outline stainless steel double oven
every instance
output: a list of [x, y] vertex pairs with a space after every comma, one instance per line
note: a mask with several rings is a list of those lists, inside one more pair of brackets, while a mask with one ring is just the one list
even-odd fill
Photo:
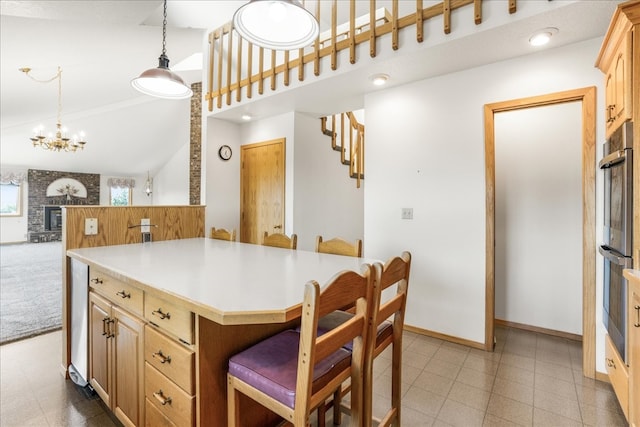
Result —
[[632, 226], [633, 222], [632, 179], [633, 159], [632, 144], [633, 136], [632, 122], [628, 121], [613, 133], [604, 145], [603, 157], [599, 165], [604, 173], [604, 241], [599, 250], [604, 258], [604, 272], [603, 319], [609, 335], [622, 358], [626, 361], [627, 280], [623, 277], [623, 269], [632, 267]]

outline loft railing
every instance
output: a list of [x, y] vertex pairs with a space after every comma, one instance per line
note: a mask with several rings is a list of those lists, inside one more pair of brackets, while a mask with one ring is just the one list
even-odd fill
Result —
[[[364, 179], [364, 157], [365, 129], [363, 124], [359, 123], [353, 112], [347, 112], [330, 116], [331, 122], [331, 128], [327, 127], [328, 117], [321, 117], [321, 130], [323, 134], [331, 137], [331, 148], [335, 151], [340, 151], [340, 162], [344, 165], [349, 165], [349, 177], [356, 179], [357, 188], [360, 188], [362, 179]], [[337, 129], [337, 117], [339, 117], [340, 125]]]
[[[349, 0], [349, 17], [339, 24], [338, 11], [338, 0], [326, 0], [321, 3], [331, 2], [331, 27], [329, 31], [321, 34], [312, 46], [298, 50], [286, 51], [277, 51], [254, 46], [239, 36], [230, 23], [226, 24], [209, 34], [208, 90], [205, 95], [209, 111], [213, 111], [214, 103], [218, 109], [222, 108], [223, 98], [227, 106], [231, 105], [233, 92], [236, 102], [242, 102], [243, 93], [248, 100], [254, 96], [253, 87], [256, 83], [259, 96], [263, 94], [265, 84], [269, 84], [271, 90], [275, 92], [278, 76], [282, 76], [284, 86], [290, 85], [291, 73], [297, 71], [297, 79], [302, 82], [305, 78], [305, 64], [313, 64], [314, 75], [318, 76], [321, 72], [320, 63], [322, 58], [330, 57], [330, 70], [336, 70], [338, 66], [337, 56], [339, 52], [348, 49], [350, 63], [355, 64], [357, 59], [356, 50], [358, 46], [368, 43], [370, 56], [375, 57], [377, 53], [377, 40], [390, 32], [392, 49], [397, 51], [399, 32], [414, 27], [416, 40], [421, 43], [424, 39], [424, 22], [439, 16], [443, 16], [443, 32], [448, 35], [451, 31], [451, 14], [453, 10], [473, 4], [474, 10], [474, 21], [476, 25], [482, 23], [482, 0], [446, 0], [432, 6], [423, 8], [423, 0], [415, 0], [415, 12], [400, 17], [398, 12], [399, 0], [391, 0], [391, 11], [376, 7], [376, 0], [369, 0], [369, 12], [359, 17], [356, 16], [356, 0]], [[508, 0], [509, 13], [516, 13], [516, 0]], [[320, 22], [321, 1], [317, 0], [314, 14]], [[403, 1], [403, 6], [410, 1]], [[268, 65], [264, 60], [268, 57]]]

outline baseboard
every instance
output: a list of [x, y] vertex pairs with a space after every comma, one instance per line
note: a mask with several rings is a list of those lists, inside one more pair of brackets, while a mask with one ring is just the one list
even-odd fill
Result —
[[467, 340], [457, 337], [447, 335], [424, 329], [409, 325], [405, 325], [404, 328], [407, 331], [415, 333], [422, 335], [440, 339], [450, 342], [482, 350], [486, 350], [484, 344], [478, 342]]
[[582, 336], [565, 332], [544, 328], [508, 321], [500, 319], [495, 319], [495, 325], [497, 325], [535, 332], [557, 337], [563, 338], [575, 341], [582, 342]]
[[610, 379], [607, 373], [604, 373], [596, 371], [595, 374], [595, 378], [596, 380], [608, 383], [610, 383]]

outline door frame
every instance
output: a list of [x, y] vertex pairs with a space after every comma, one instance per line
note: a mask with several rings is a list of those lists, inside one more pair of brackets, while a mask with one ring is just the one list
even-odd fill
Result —
[[486, 216], [486, 274], [485, 305], [485, 350], [492, 351], [494, 346], [495, 308], [495, 140], [494, 117], [496, 113], [571, 102], [581, 102], [582, 108], [582, 233], [583, 237], [582, 252], [582, 274], [583, 282], [582, 289], [583, 367], [583, 375], [589, 378], [595, 378], [595, 352], [596, 328], [595, 322], [596, 282], [595, 202], [596, 194], [595, 184], [596, 164], [595, 146], [596, 134], [596, 86], [578, 89], [488, 104], [484, 105], [485, 147]]

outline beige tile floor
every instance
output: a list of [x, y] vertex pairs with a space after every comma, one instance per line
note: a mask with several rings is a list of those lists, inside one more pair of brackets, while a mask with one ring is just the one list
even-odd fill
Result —
[[[626, 422], [610, 385], [581, 377], [581, 347], [579, 343], [530, 332], [500, 327], [496, 332], [499, 344], [493, 354], [407, 332], [404, 338], [402, 427], [418, 426], [627, 426]], [[117, 426], [99, 399], [89, 399], [69, 381], [64, 381], [59, 373], [61, 333], [59, 331], [26, 340], [0, 346], [0, 426]], [[377, 358], [375, 366], [374, 405], [378, 414], [387, 406], [390, 393], [390, 354], [386, 352]]]

